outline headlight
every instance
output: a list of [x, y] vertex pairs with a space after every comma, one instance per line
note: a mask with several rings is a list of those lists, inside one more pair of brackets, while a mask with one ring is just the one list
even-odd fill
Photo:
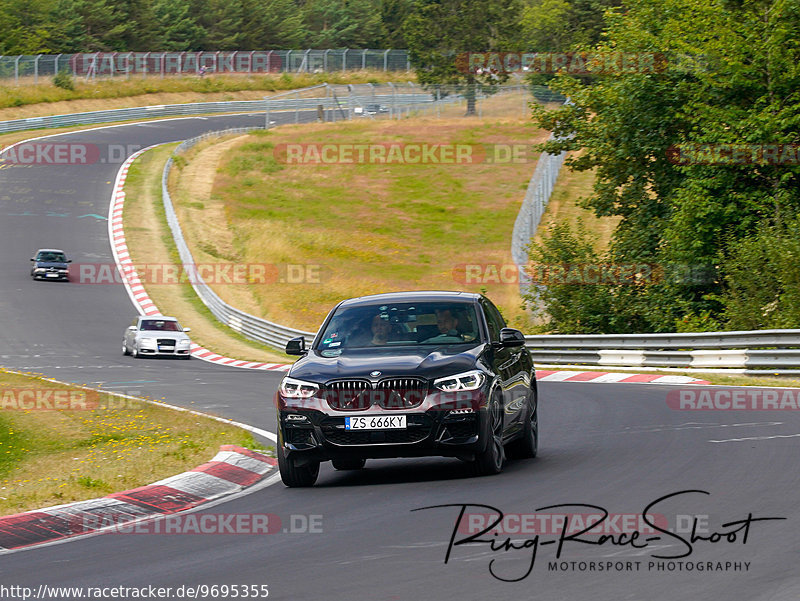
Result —
[[316, 384], [286, 377], [282, 381], [280, 387], [280, 393], [283, 397], [290, 398], [311, 398], [319, 390], [319, 386]]
[[144, 338], [140, 339], [140, 345], [151, 346], [155, 346], [156, 344], [156, 339], [154, 338]]
[[190, 344], [190, 340], [186, 339], [182, 339], [184, 340], [179, 340], [177, 343], [178, 346], [189, 346]]
[[46, 269], [44, 268], [38, 267], [34, 269], [34, 272], [41, 273], [46, 272]]
[[475, 390], [481, 387], [484, 382], [486, 377], [484, 373], [478, 370], [471, 371], [447, 377], [441, 378], [434, 381], [434, 387], [444, 391], [460, 391]]

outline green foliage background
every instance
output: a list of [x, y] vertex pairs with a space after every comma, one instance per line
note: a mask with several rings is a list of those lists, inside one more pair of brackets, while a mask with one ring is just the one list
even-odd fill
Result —
[[[597, 292], [610, 312], [607, 323], [598, 323], [587, 308], [579, 322], [550, 313], [549, 328], [564, 332], [582, 332], [588, 323], [594, 332], [659, 332], [690, 329], [796, 327], [800, 326], [797, 229], [800, 206], [800, 168], [797, 157], [779, 163], [758, 159], [745, 163], [681, 165], [670, 159], [675, 148], [689, 144], [709, 145], [728, 144], [791, 149], [800, 136], [800, 4], [795, 0], [757, 0], [748, 4], [734, 0], [628, 0], [623, 7], [607, 11], [604, 38], [591, 50], [603, 52], [660, 53], [664, 69], [610, 73], [583, 80], [563, 74], [550, 83], [574, 102], [554, 112], [536, 111], [537, 123], [565, 137], [547, 144], [547, 149], [582, 151], [567, 162], [574, 170], [596, 169], [597, 177], [592, 194], [582, 202], [598, 214], [622, 216], [608, 251], [596, 260], [621, 263], [644, 262], [665, 266], [678, 265], [710, 275], [704, 278], [668, 278], [654, 286], [601, 286]], [[545, 240], [543, 247], [532, 249], [532, 258], [569, 261], [570, 255], [562, 240], [571, 235], [575, 244], [584, 237], [580, 232], [556, 231]], [[582, 294], [572, 286], [550, 291], [557, 299], [546, 300], [546, 307], [568, 304]]]

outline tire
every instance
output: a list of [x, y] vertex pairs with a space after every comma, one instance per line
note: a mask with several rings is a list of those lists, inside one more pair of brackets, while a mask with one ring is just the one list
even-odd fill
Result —
[[340, 471], [359, 470], [364, 468], [367, 459], [345, 459], [343, 460], [332, 460], [332, 464], [335, 469]]
[[502, 440], [503, 430], [503, 412], [500, 400], [495, 392], [487, 410], [487, 419], [489, 420], [488, 431], [490, 438], [487, 442], [486, 447], [482, 452], [476, 454], [474, 466], [477, 475], [491, 475], [500, 473], [502, 471], [505, 458], [505, 451]]
[[136, 345], [134, 342], [134, 344], [132, 347], [131, 353], [134, 358], [141, 358]]
[[124, 341], [123, 343], [123, 348], [122, 346], [123, 355], [127, 356], [130, 355], [130, 351], [128, 350], [127, 345]]
[[526, 417], [522, 436], [518, 439], [512, 442], [509, 446], [516, 457], [521, 458], [536, 458], [538, 450], [538, 409], [537, 394], [535, 390], [532, 393], [532, 401], [528, 403], [528, 414]]
[[278, 459], [279, 469], [282, 481], [288, 487], [309, 487], [313, 486], [317, 479], [320, 465], [319, 461], [310, 462], [302, 466], [298, 466], [293, 458], [286, 457], [281, 440], [279, 440], [277, 455]]

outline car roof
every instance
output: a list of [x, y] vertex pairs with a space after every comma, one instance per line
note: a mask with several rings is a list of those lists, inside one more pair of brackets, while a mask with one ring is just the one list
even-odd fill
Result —
[[406, 291], [404, 292], [395, 292], [364, 296], [348, 299], [341, 302], [339, 306], [347, 306], [370, 305], [381, 302], [391, 303], [402, 302], [453, 302], [469, 304], [477, 301], [481, 295], [473, 293], [454, 291]]
[[138, 317], [143, 320], [148, 319], [164, 321], [178, 321], [177, 318], [168, 316], [156, 315], [143, 315]]
[[46, 248], [36, 250], [37, 254], [41, 252], [46, 252], [61, 253], [65, 254], [63, 250], [58, 249]]

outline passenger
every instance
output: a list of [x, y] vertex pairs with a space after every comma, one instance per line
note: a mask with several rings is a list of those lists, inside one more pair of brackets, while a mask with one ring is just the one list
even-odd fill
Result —
[[351, 335], [350, 346], [355, 346], [384, 345], [388, 342], [392, 327], [388, 320], [382, 318], [381, 313], [376, 313], [369, 322], [362, 324], [361, 328]]

